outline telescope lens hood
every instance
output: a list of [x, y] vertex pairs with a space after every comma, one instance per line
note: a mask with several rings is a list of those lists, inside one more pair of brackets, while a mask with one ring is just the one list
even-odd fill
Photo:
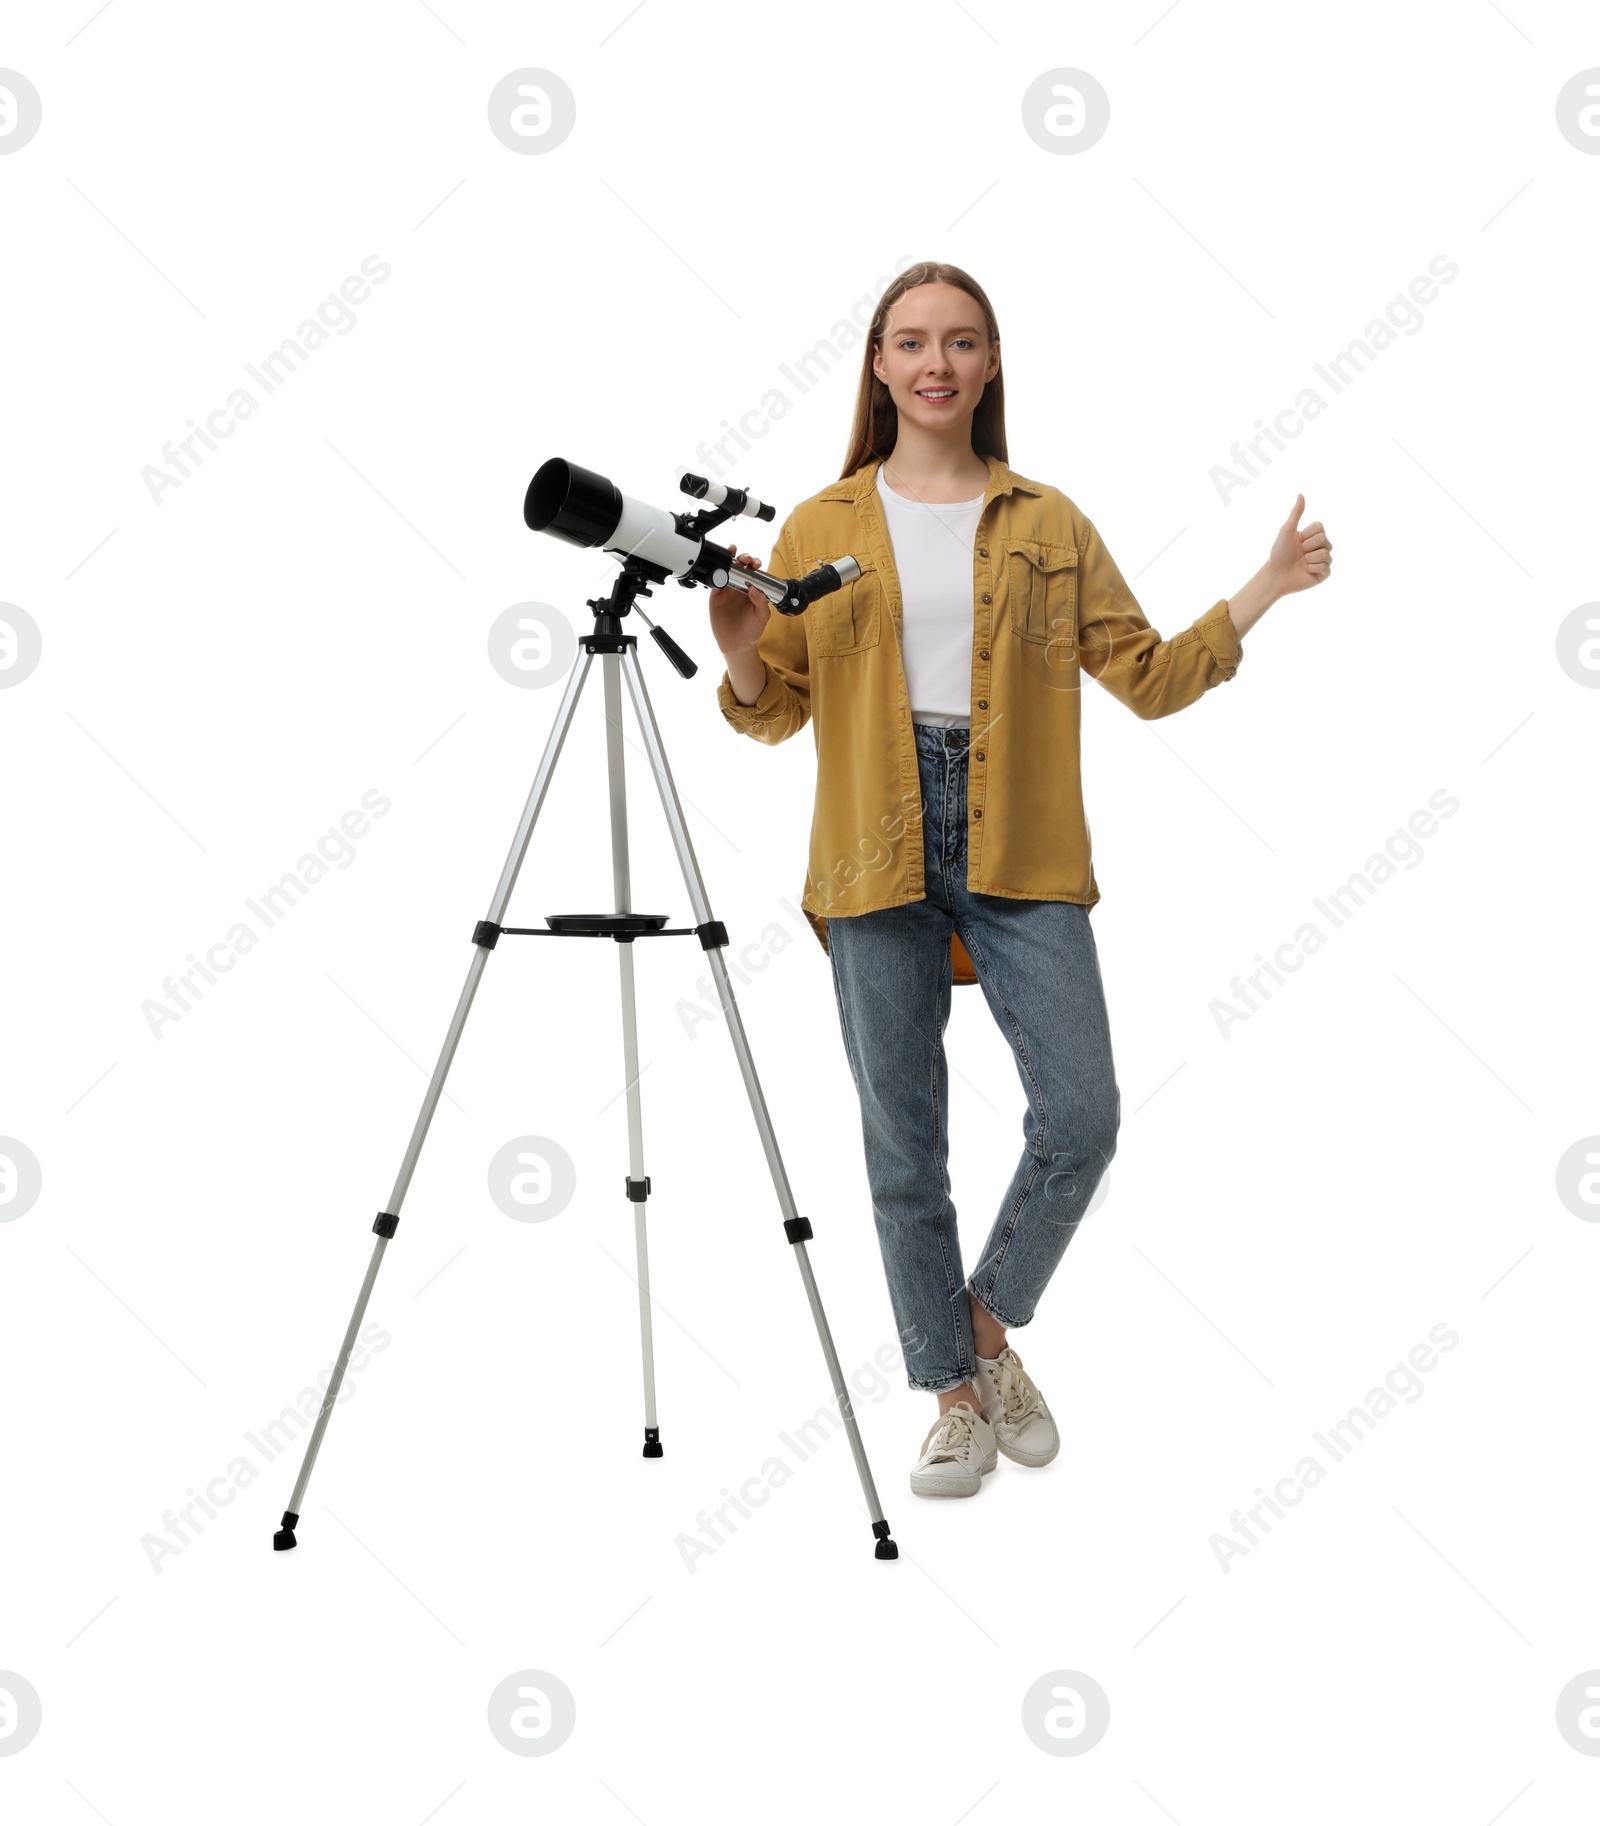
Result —
[[623, 511], [623, 497], [614, 484], [606, 477], [557, 457], [543, 463], [532, 479], [525, 495], [524, 520], [530, 530], [545, 532], [581, 547], [603, 545], [615, 531]]

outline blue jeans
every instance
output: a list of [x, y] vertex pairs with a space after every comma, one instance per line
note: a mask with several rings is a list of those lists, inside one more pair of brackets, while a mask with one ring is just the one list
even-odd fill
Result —
[[[828, 947], [846, 1052], [861, 1105], [865, 1161], [882, 1258], [911, 1388], [939, 1393], [972, 1379], [976, 1366], [968, 1296], [1007, 1328], [1027, 1325], [1115, 1151], [1120, 1114], [1105, 1000], [1088, 908], [1076, 903], [1015, 899], [967, 889], [967, 728], [915, 723], [923, 806], [925, 899], [853, 916], [828, 917]], [[1011, 1048], [1026, 1097], [1023, 1151], [975, 1269], [964, 1275], [948, 1169], [948, 1068], [942, 1039], [951, 1013], [951, 929], [959, 932], [993, 1016]]]

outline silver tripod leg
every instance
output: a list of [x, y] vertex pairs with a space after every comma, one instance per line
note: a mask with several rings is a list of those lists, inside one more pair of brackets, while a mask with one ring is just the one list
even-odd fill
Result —
[[[706, 953], [782, 1212], [786, 1234], [793, 1247], [868, 1508], [879, 1560], [899, 1557], [879, 1501], [805, 1244], [813, 1233], [808, 1219], [798, 1214], [736, 1002], [721, 944], [706, 944]], [[634, 645], [629, 644], [620, 657], [689, 896], [695, 924], [703, 928], [715, 925]], [[608, 677], [614, 661], [607, 655]]]
[[[619, 962], [629, 1149], [628, 1196], [633, 1203], [639, 1300], [645, 1425], [644, 1457], [662, 1457], [656, 1408], [646, 1214], [649, 1184], [644, 1168], [634, 976], [634, 943], [622, 942], [616, 944]], [[622, 705], [616, 653], [602, 654], [614, 885], [617, 913], [632, 912], [624, 757], [622, 743]]]
[[[289, 1502], [273, 1544], [278, 1551], [293, 1548], [303, 1499], [389, 1240], [395, 1235], [403, 1202], [492, 947], [492, 943], [478, 945], [386, 1209], [378, 1214], [373, 1226], [378, 1238]], [[487, 923], [500, 926], [594, 656], [587, 648], [575, 664], [493, 898]]]

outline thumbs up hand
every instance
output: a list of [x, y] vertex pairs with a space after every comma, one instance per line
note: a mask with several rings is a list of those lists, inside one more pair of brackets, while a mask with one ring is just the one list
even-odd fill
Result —
[[1305, 496], [1297, 495], [1293, 508], [1274, 540], [1265, 569], [1275, 595], [1285, 595], [1309, 588], [1326, 580], [1331, 570], [1331, 544], [1320, 521], [1301, 529], [1297, 525], [1305, 505]]

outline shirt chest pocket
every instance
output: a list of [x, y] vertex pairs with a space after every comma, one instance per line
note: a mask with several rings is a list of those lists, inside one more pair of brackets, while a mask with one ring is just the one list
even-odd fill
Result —
[[[854, 554], [862, 567], [861, 576], [815, 601], [804, 611], [812, 658], [845, 657], [862, 653], [880, 644], [883, 612], [883, 586], [875, 566]], [[808, 571], [843, 554], [833, 554], [806, 565]]]
[[1077, 549], [1072, 545], [1058, 545], [1032, 540], [1007, 540], [1006, 585], [1012, 632], [1025, 640], [1043, 643], [1064, 643], [1067, 651], [1076, 651], [1077, 595]]

